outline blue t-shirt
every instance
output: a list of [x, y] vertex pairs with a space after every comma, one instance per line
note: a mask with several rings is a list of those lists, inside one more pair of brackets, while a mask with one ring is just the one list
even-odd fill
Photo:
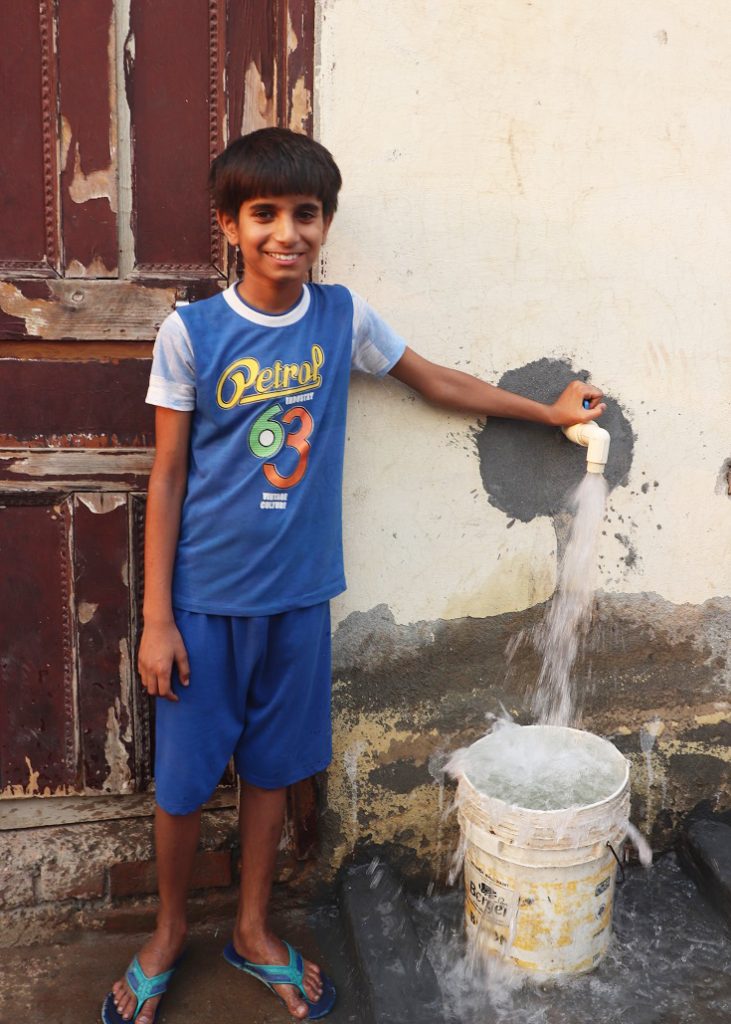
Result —
[[351, 367], [378, 375], [386, 374], [402, 355], [406, 344], [359, 298], [342, 286], [305, 285], [298, 304], [282, 315], [265, 314], [244, 304], [234, 285], [213, 298], [182, 307], [164, 321], [156, 341], [147, 402], [193, 413], [187, 489], [183, 504], [172, 588], [174, 605], [189, 611], [238, 616], [269, 615], [326, 601], [345, 589], [342, 550], [342, 474], [348, 385]]

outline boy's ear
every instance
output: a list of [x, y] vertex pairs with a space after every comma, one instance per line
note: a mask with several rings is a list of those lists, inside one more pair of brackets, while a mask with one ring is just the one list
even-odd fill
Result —
[[226, 213], [218, 210], [216, 216], [219, 226], [224, 234], [229, 243], [233, 246], [238, 246], [239, 242], [238, 227], [237, 219]]

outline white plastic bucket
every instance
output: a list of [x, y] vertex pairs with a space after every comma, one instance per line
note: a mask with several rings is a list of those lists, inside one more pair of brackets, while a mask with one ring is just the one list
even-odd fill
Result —
[[[605, 954], [610, 940], [617, 861], [625, 837], [629, 810], [629, 763], [610, 742], [585, 731], [554, 726], [526, 726], [525, 730], [561, 730], [566, 744], [580, 744], [597, 759], [612, 759], [622, 784], [606, 798], [590, 805], [550, 811], [522, 808], [478, 791], [464, 772], [460, 775], [457, 798], [458, 814], [464, 847], [465, 915], [468, 938], [479, 955], [499, 955], [523, 969], [549, 975], [575, 974], [593, 969]], [[477, 742], [489, 744], [491, 736]]]

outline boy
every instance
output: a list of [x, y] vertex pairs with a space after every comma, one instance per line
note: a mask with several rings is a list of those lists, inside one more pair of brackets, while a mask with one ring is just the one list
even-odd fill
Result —
[[103, 1024], [131, 1020], [151, 1024], [185, 941], [185, 900], [198, 839], [201, 806], [209, 799], [232, 754], [241, 780], [242, 889], [233, 936], [223, 955], [230, 963], [266, 983], [296, 1019], [325, 1017], [336, 999], [332, 982], [268, 930], [267, 910], [288, 785], [324, 769], [331, 758], [329, 600], [344, 589], [341, 542], [341, 485], [348, 380], [351, 367], [380, 376], [388, 373], [443, 408], [563, 425], [597, 418], [604, 409], [597, 389], [575, 380], [551, 407], [512, 394], [417, 356], [361, 298], [343, 287], [307, 284], [334, 216], [342, 178], [329, 152], [310, 138], [281, 129], [264, 129], [233, 141], [212, 165], [210, 182], [220, 225], [229, 243], [242, 249], [244, 279], [214, 298], [187, 306], [169, 316], [158, 334], [147, 401], [156, 405], [156, 457], [149, 484], [145, 555], [144, 627], [138, 660], [144, 687], [157, 699], [156, 786], [156, 843], [160, 899], [157, 930], [103, 1004]]

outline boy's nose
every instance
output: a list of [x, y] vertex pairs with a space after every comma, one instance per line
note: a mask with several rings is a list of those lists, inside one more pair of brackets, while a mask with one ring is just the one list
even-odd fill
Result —
[[290, 244], [296, 242], [298, 235], [295, 221], [293, 217], [286, 215], [282, 215], [277, 218], [275, 229], [275, 239], [280, 242]]

